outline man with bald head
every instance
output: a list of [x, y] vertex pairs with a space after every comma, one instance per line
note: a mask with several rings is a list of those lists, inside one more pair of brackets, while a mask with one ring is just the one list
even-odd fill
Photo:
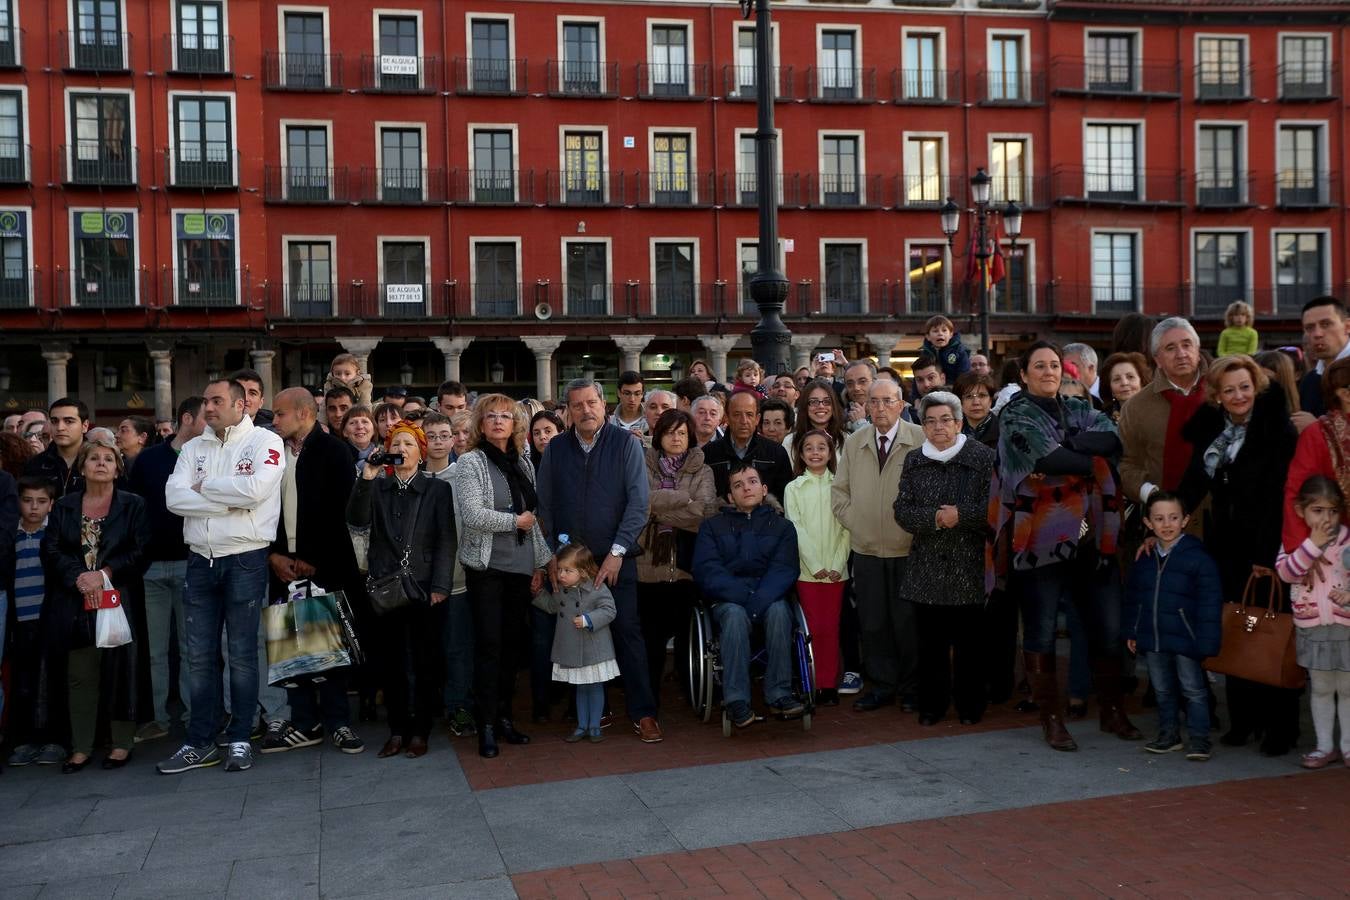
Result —
[[759, 397], [755, 392], [744, 391], [732, 394], [727, 407], [727, 433], [703, 447], [705, 464], [713, 471], [716, 492], [719, 498], [730, 503], [730, 471], [734, 460], [748, 460], [759, 471], [762, 482], [776, 499], [781, 503], [787, 483], [793, 478], [791, 463], [783, 446], [758, 434], [760, 419]]

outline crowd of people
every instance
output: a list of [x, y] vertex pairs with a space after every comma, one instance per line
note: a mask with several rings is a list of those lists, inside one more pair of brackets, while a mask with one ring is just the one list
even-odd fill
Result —
[[[1077, 750], [1069, 725], [1095, 700], [1100, 730], [1133, 742], [1144, 738], [1124, 708], [1144, 671], [1160, 725], [1144, 750], [1210, 759], [1218, 705], [1204, 661], [1221, 653], [1223, 608], [1259, 580], [1295, 622], [1297, 662], [1307, 670], [1316, 743], [1301, 759], [1311, 769], [1350, 759], [1350, 527], [1342, 524], [1350, 488], [1350, 315], [1336, 299], [1320, 296], [1303, 309], [1304, 346], [1261, 349], [1248, 307], [1236, 303], [1215, 355], [1185, 318], [1123, 317], [1101, 364], [1093, 346], [1034, 341], [995, 375], [988, 356], [968, 352], [948, 318], [933, 317], [909, 374], [827, 350], [798, 372], [767, 377], [755, 360], [740, 361], [728, 386], [700, 359], [669, 390], [624, 371], [609, 409], [603, 386], [585, 378], [567, 384], [557, 404], [472, 392], [450, 380], [430, 399], [393, 387], [376, 398], [355, 357], [338, 355], [322, 391], [288, 387], [269, 400], [258, 372], [236, 371], [181, 402], [171, 423], [127, 416], [114, 429], [95, 426], [83, 401], [70, 398], [6, 417], [0, 437], [0, 589], [4, 604], [8, 765], [52, 764], [77, 773], [104, 747], [103, 768], [124, 767], [139, 743], [173, 734], [181, 712], [186, 739], [156, 767], [167, 775], [212, 765], [243, 771], [261, 754], [321, 745], [359, 754], [362, 723], [388, 723], [379, 757], [425, 755], [437, 718], [490, 759], [554, 719], [569, 721], [563, 740], [599, 742], [620, 715], [643, 743], [662, 741], [662, 684], [684, 691], [691, 612], [704, 604], [716, 626], [724, 713], [738, 730], [760, 722], [753, 685], [761, 672], [763, 709], [784, 720], [847, 696], [859, 716], [896, 708], [930, 727], [954, 711], [961, 725], [978, 724], [991, 703], [1037, 714], [1051, 749]], [[302, 586], [344, 594], [366, 653], [358, 663], [272, 684], [261, 613]], [[1226, 745], [1282, 756], [1298, 746], [1302, 690], [1226, 676]], [[798, 607], [812, 635], [816, 691], [803, 695], [791, 642]], [[520, 672], [529, 673], [529, 711], [514, 709]], [[109, 639], [108, 622], [125, 622], [127, 640]], [[1067, 629], [1067, 673], [1057, 650]]]

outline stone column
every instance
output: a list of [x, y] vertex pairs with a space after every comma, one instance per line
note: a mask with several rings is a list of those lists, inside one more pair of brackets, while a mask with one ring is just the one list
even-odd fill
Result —
[[903, 336], [895, 334], [868, 334], [866, 336], [877, 356], [877, 363], [879, 369], [889, 366], [892, 352]]
[[553, 354], [567, 338], [563, 335], [545, 335], [539, 336], [522, 337], [522, 341], [533, 353], [536, 363], [536, 399], [543, 401], [554, 399], [555, 384], [552, 375], [552, 361]]
[[621, 335], [612, 337], [622, 353], [622, 361], [621, 371], [635, 371], [640, 372], [640, 355], [656, 336], [648, 333], [647, 335]]
[[161, 342], [151, 342], [149, 354], [153, 362], [154, 370], [154, 401], [155, 415], [157, 419], [174, 420], [173, 377], [173, 356], [172, 349]]
[[811, 364], [811, 356], [814, 350], [820, 345], [824, 338], [823, 334], [798, 334], [794, 333], [791, 338], [791, 351], [793, 372], [804, 366], [814, 372], [814, 368]]
[[67, 344], [51, 344], [43, 343], [42, 348], [42, 355], [47, 364], [48, 400], [49, 404], [68, 395], [67, 367], [73, 356]]
[[461, 337], [455, 338], [435, 337], [430, 340], [436, 348], [443, 354], [445, 370], [444, 381], [462, 381], [460, 365], [462, 354], [473, 341], [473, 337]]
[[268, 349], [256, 349], [249, 351], [253, 367], [260, 375], [262, 379], [262, 387], [265, 407], [269, 404], [274, 396], [273, 383], [273, 361], [276, 355], [276, 351]]
[[698, 339], [708, 350], [714, 378], [719, 382], [724, 384], [728, 382], [727, 367], [728, 354], [741, 339], [740, 335], [699, 335]]
[[344, 350], [357, 358], [359, 371], [366, 374], [373, 384], [373, 375], [369, 367], [369, 356], [380, 342], [380, 337], [344, 337], [337, 339]]

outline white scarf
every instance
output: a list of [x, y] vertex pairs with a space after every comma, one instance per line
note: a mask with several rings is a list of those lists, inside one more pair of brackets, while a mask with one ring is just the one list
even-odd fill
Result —
[[941, 463], [947, 463], [958, 454], [966, 442], [967, 436], [959, 433], [954, 444], [945, 450], [939, 450], [930, 441], [925, 440], [921, 448], [923, 456]]

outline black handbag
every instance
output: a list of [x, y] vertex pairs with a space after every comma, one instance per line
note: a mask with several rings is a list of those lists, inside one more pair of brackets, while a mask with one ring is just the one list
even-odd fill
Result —
[[367, 576], [366, 587], [372, 609], [376, 615], [382, 616], [413, 604], [427, 602], [425, 594], [414, 578], [409, 567], [412, 547], [412, 538], [421, 504], [422, 495], [418, 493], [413, 503], [407, 533], [407, 537], [397, 572], [378, 578]]

